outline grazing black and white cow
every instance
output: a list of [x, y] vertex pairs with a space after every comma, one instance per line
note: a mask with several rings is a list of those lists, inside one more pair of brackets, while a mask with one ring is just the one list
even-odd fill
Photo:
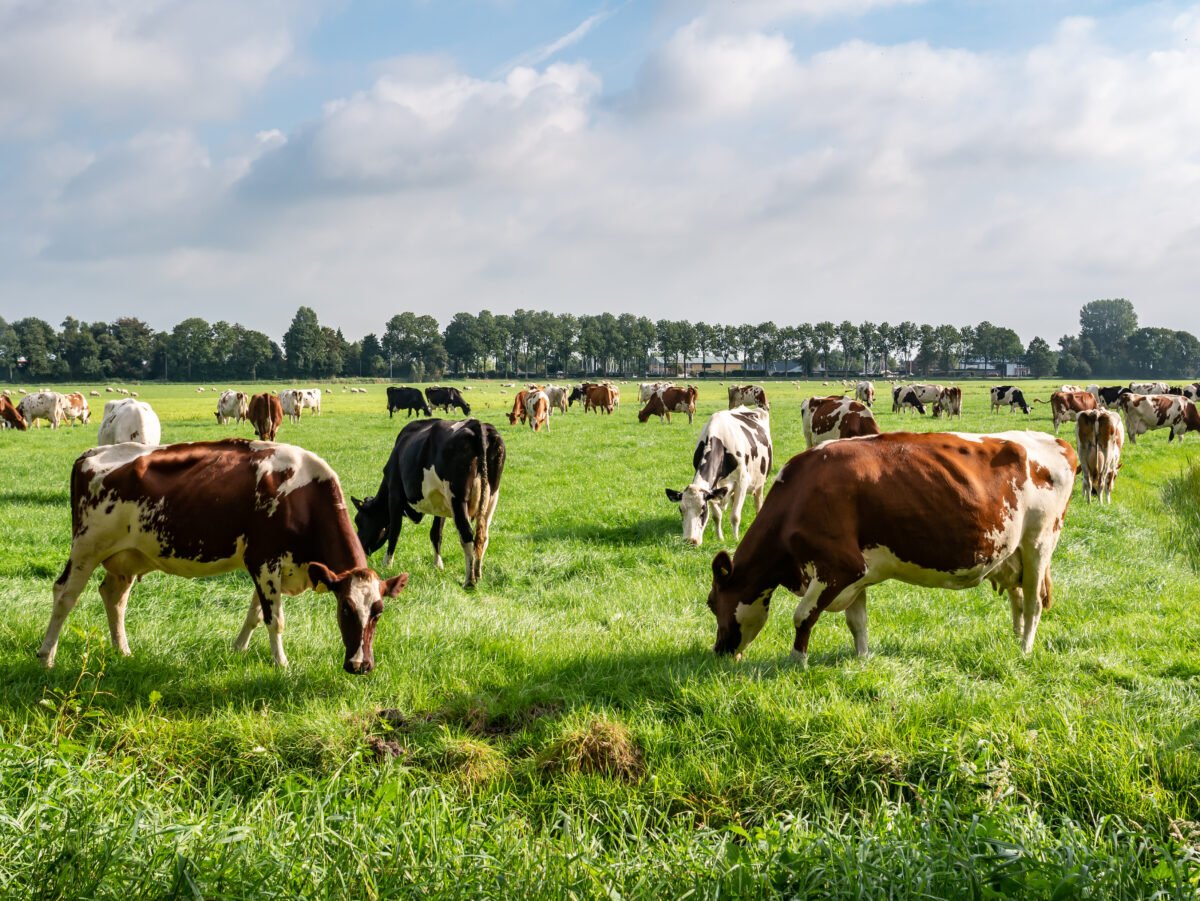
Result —
[[893, 389], [893, 412], [906, 412], [912, 409], [924, 416], [926, 411], [924, 404], [917, 390], [911, 386], [899, 385]]
[[1101, 386], [1093, 384], [1088, 386], [1086, 390], [1095, 397], [1099, 406], [1105, 408], [1117, 406], [1121, 396], [1130, 393], [1129, 388], [1122, 386]]
[[75, 461], [71, 481], [72, 541], [69, 559], [54, 587], [53, 613], [38, 655], [46, 666], [53, 666], [62, 627], [97, 566], [107, 570], [99, 591], [105, 603], [113, 645], [124, 655], [130, 654], [124, 623], [127, 601], [135, 579], [153, 570], [192, 578], [246, 569], [256, 585], [245, 622], [233, 645], [244, 651], [257, 624], [267, 622], [274, 662], [287, 666], [283, 645], [283, 597], [307, 590], [331, 590], [338, 596], [337, 615], [345, 648], [344, 669], [351, 673], [366, 673], [374, 667], [372, 640], [385, 597], [396, 596], [408, 580], [405, 573], [384, 582], [370, 568], [353, 532], [336, 474], [319, 456], [295, 446], [233, 439], [158, 447], [126, 443], [90, 449]]
[[962, 402], [962, 389], [957, 386], [949, 386], [942, 389], [934, 408], [934, 416], [939, 418], [943, 412], [948, 419], [954, 416], [961, 418]]
[[436, 568], [443, 569], [441, 542], [445, 518], [452, 517], [459, 534], [465, 557], [465, 585], [470, 588], [478, 582], [489, 539], [489, 531], [498, 500], [506, 453], [505, 443], [494, 426], [472, 419], [457, 421], [434, 419], [410, 422], [400, 432], [383, 471], [383, 478], [376, 495], [361, 499], [351, 498], [357, 510], [355, 524], [359, 539], [368, 556], [387, 543], [386, 565], [391, 565], [404, 517], [418, 524], [427, 513], [434, 517], [430, 535]]
[[1025, 399], [1022, 390], [1013, 386], [1000, 386], [990, 388], [991, 412], [998, 412], [1001, 406], [1006, 405], [1010, 406], [1010, 414], [1016, 406], [1021, 408], [1023, 413], [1029, 414], [1030, 408]]
[[741, 517], [746, 495], [752, 492], [756, 511], [762, 508], [764, 488], [773, 453], [768, 410], [740, 407], [714, 413], [700, 435], [693, 457], [694, 477], [690, 485], [681, 491], [666, 489], [667, 498], [679, 505], [683, 522], [683, 538], [693, 545], [701, 544], [710, 513], [715, 521], [718, 540], [723, 540], [722, 515], [728, 510], [735, 540], [739, 539]]
[[407, 410], [409, 419], [414, 412], [423, 413], [427, 416], [432, 416], [433, 412], [424, 395], [417, 388], [389, 386], [386, 390], [389, 419], [397, 410]]
[[445, 412], [449, 412], [452, 406], [460, 409], [464, 415], [470, 415], [470, 407], [464, 399], [460, 391], [453, 387], [431, 387], [424, 390], [430, 407], [440, 408]]

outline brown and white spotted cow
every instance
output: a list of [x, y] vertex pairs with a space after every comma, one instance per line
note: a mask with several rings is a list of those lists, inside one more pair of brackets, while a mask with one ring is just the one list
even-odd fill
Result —
[[[1068, 421], [1075, 421], [1080, 412], [1097, 409], [1098, 404], [1095, 396], [1087, 391], [1068, 392], [1064, 391], [1057, 391], [1052, 394], [1050, 401], [1055, 435], [1057, 434], [1062, 423]], [[1040, 398], [1034, 402], [1041, 402]]]
[[1009, 594], [1013, 628], [1026, 654], [1032, 649], [1042, 610], [1051, 604], [1050, 564], [1072, 493], [1077, 459], [1071, 446], [1042, 432], [1012, 431], [989, 435], [953, 433], [891, 433], [826, 444], [792, 458], [782, 470], [733, 558], [723, 550], [712, 561], [713, 581], [707, 603], [717, 618], [716, 653], [740, 654], [765, 625], [773, 592], [781, 584], [801, 598], [794, 614], [795, 636], [792, 655], [806, 665], [811, 629], [822, 612], [845, 612], [858, 655], [867, 654], [867, 587], [893, 578], [924, 587], [966, 589], [986, 581]]
[[1076, 418], [1077, 449], [1082, 475], [1083, 493], [1090, 505], [1093, 496], [1103, 504], [1111, 503], [1112, 492], [1121, 462], [1125, 431], [1120, 416], [1112, 411], [1096, 409], [1081, 411]]
[[810, 397], [801, 404], [802, 421], [806, 446], [810, 448], [829, 440], [879, 434], [880, 430], [871, 410], [861, 403], [843, 396]]
[[864, 404], [868, 407], [872, 407], [875, 399], [875, 388], [872, 382], [866, 380], [857, 382], [855, 386], [855, 399]]
[[18, 410], [27, 422], [36, 428], [40, 428], [40, 420], [44, 419], [49, 422], [52, 429], [57, 429], [65, 416], [65, 398], [61, 394], [51, 391], [39, 391], [24, 395], [18, 404]]
[[639, 422], [645, 423], [653, 415], [660, 416], [660, 421], [665, 417], [666, 422], [671, 422], [671, 412], [686, 413], [690, 425], [694, 415], [698, 392], [695, 387], [690, 385], [685, 388], [678, 388], [674, 387], [666, 388], [652, 396], [638, 416]]
[[248, 411], [249, 420], [257, 436], [263, 441], [274, 441], [283, 420], [283, 412], [281, 400], [278, 396], [270, 393], [261, 393], [253, 396], [250, 401]]
[[766, 478], [771, 466], [773, 452], [768, 411], [740, 406], [735, 409], [715, 412], [702, 431], [693, 455], [694, 479], [682, 492], [666, 488], [667, 499], [679, 505], [683, 521], [683, 538], [693, 545], [701, 544], [710, 512], [715, 522], [718, 540], [723, 540], [722, 515], [728, 510], [735, 540], [739, 537], [742, 511], [747, 493], [753, 493], [756, 512], [762, 507]]
[[1200, 413], [1193, 402], [1181, 396], [1160, 395], [1145, 395], [1130, 393], [1120, 396], [1118, 403], [1123, 414], [1130, 441], [1136, 445], [1138, 436], [1150, 431], [1165, 428], [1169, 430], [1168, 441], [1183, 437], [1188, 431], [1200, 431]]
[[90, 420], [90, 410], [88, 402], [84, 395], [78, 392], [64, 394], [62, 410], [64, 421], [73, 424], [77, 421], [83, 424], [88, 424]]
[[155, 446], [161, 444], [161, 423], [151, 406], [147, 403], [128, 397], [106, 403], [98, 432], [97, 445], [107, 445], [129, 442]]
[[760, 385], [749, 384], [740, 386], [732, 385], [728, 387], [728, 409], [733, 409], [739, 406], [744, 405], [749, 407], [756, 406], [768, 411], [770, 407], [765, 390]]
[[26, 431], [28, 426], [24, 418], [16, 407], [7, 395], [0, 395], [0, 420], [5, 428], [14, 428], [22, 431]]
[[1169, 391], [1169, 385], [1164, 382], [1155, 382], [1143, 383], [1131, 382], [1128, 389], [1133, 393], [1137, 394], [1150, 395], [1167, 394]]
[[333, 591], [337, 597], [337, 617], [345, 649], [343, 668], [350, 673], [366, 673], [374, 667], [372, 640], [385, 597], [395, 597], [407, 582], [407, 573], [384, 581], [371, 570], [351, 524], [336, 473], [318, 456], [295, 446], [233, 439], [156, 447], [127, 443], [91, 449], [76, 460], [71, 477], [72, 541], [69, 559], [54, 587], [54, 605], [46, 635], [38, 654], [45, 666], [53, 666], [61, 629], [96, 567], [107, 570], [99, 591], [105, 603], [112, 642], [123, 656], [130, 653], [124, 625], [126, 606], [135, 579], [153, 570], [191, 578], [246, 569], [256, 585], [244, 624], [233, 645], [244, 651], [258, 623], [267, 622], [274, 661], [282, 667], [288, 663], [283, 646], [283, 597], [311, 589]]
[[541, 390], [528, 392], [525, 402], [525, 413], [532, 431], [538, 432], [544, 427], [546, 431], [550, 432], [550, 402], [545, 392]]
[[515, 425], [519, 419], [522, 424], [527, 423], [527, 418], [526, 401], [530, 393], [528, 390], [522, 390], [514, 397], [514, 401], [512, 409], [508, 415], [508, 419], [510, 423]]
[[962, 388], [955, 386], [943, 387], [934, 406], [934, 417], [938, 418], [944, 412], [947, 419], [956, 416], [961, 418], [962, 400]]

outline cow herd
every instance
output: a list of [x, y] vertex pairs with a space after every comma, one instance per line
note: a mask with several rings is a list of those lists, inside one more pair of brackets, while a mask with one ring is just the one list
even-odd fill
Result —
[[[710, 520], [720, 541], [728, 518], [737, 552], [716, 554], [708, 603], [717, 621], [716, 653], [741, 654], [766, 623], [772, 594], [780, 584], [796, 595], [794, 657], [805, 663], [811, 630], [822, 612], [845, 612], [857, 654], [867, 654], [867, 588], [891, 578], [925, 587], [964, 589], [986, 582], [1009, 596], [1014, 634], [1027, 654], [1033, 645], [1042, 610], [1052, 603], [1051, 562], [1078, 471], [1088, 502], [1110, 503], [1126, 440], [1165, 427], [1171, 440], [1200, 429], [1196, 383], [1177, 390], [1159, 383], [1114, 387], [1064, 385], [1049, 398], [1055, 435], [1064, 422], [1075, 422], [1076, 446], [1042, 432], [1017, 430], [986, 434], [883, 432], [876, 417], [874, 384], [852, 383], [853, 395], [817, 396], [799, 405], [806, 451], [791, 458], [770, 482], [774, 456], [767, 392], [759, 385], [728, 386], [728, 407], [711, 414], [693, 450], [691, 483], [664, 493], [680, 510], [684, 540], [700, 546]], [[160, 423], [150, 405], [131, 396], [106, 403], [95, 447], [77, 458], [71, 476], [72, 547], [55, 587], [52, 615], [38, 656], [52, 666], [62, 626], [95, 568], [106, 570], [101, 586], [114, 648], [128, 655], [123, 616], [132, 585], [142, 574], [156, 570], [191, 577], [245, 569], [255, 585], [246, 620], [233, 645], [244, 651], [257, 624], [267, 623], [275, 663], [283, 665], [283, 597], [310, 589], [335, 593], [346, 672], [365, 673], [374, 667], [373, 636], [385, 600], [404, 589], [408, 574], [383, 579], [369, 566], [368, 557], [387, 545], [384, 566], [392, 566], [403, 521], [430, 518], [434, 567], [443, 569], [441, 543], [445, 519], [452, 519], [464, 553], [464, 586], [479, 584], [508, 451], [496, 426], [478, 419], [409, 421], [396, 437], [375, 495], [353, 499], [351, 520], [336, 473], [311, 451], [274, 441], [285, 416], [321, 415], [320, 389], [286, 389], [276, 394], [223, 391], [216, 402], [217, 423], [250, 423], [260, 442], [235, 439], [162, 446]], [[612, 414], [620, 402], [620, 387], [610, 381], [567, 386], [532, 384], [516, 392], [507, 420], [549, 432], [550, 418], [580, 400], [585, 412]], [[44, 418], [52, 426], [91, 418], [84, 395], [39, 391], [15, 403], [0, 393], [0, 421], [19, 430]], [[892, 390], [892, 412], [962, 416], [962, 389], [934, 384], [896, 384]], [[639, 385], [640, 421], [696, 412], [697, 388], [662, 382]], [[387, 412], [471, 411], [458, 388], [387, 388]], [[990, 389], [991, 410], [1032, 410], [1021, 389], [1007, 384]], [[756, 517], [743, 537], [741, 523], [746, 496], [753, 496]]]

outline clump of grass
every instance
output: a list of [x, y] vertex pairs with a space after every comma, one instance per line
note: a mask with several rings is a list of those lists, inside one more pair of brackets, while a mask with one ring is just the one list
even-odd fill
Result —
[[499, 751], [486, 742], [475, 739], [447, 736], [443, 742], [439, 767], [457, 781], [467, 787], [472, 788], [486, 784], [506, 773], [508, 768], [506, 760]]
[[607, 776], [629, 782], [639, 782], [645, 773], [645, 764], [642, 752], [630, 730], [625, 724], [605, 717], [595, 717], [580, 726], [568, 729], [561, 737], [539, 755], [537, 764], [542, 771], [554, 773], [575, 773]]
[[1200, 570], [1200, 465], [1193, 464], [1182, 474], [1169, 480], [1163, 490], [1163, 497], [1166, 504], [1176, 515], [1174, 530], [1178, 544], [1197, 570]]

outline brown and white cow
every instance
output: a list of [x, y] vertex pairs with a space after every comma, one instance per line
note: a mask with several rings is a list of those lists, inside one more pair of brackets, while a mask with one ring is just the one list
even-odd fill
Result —
[[584, 387], [584, 410], [598, 412], [602, 411], [608, 414], [612, 414], [615, 407], [615, 399], [613, 395], [613, 390], [610, 386], [603, 384], [589, 384]]
[[860, 402], [841, 396], [810, 397], [801, 404], [803, 429], [807, 448], [811, 448], [824, 442], [837, 439], [879, 434], [880, 430], [872, 411]]
[[713, 580], [707, 603], [717, 618], [716, 653], [740, 654], [765, 625], [773, 592], [781, 584], [800, 598], [794, 614], [794, 658], [806, 665], [811, 629], [822, 612], [845, 612], [858, 655], [867, 654], [867, 587], [893, 578], [924, 587], [966, 589], [986, 581], [1009, 594], [1013, 629], [1026, 653], [1031, 652], [1042, 610], [1051, 604], [1050, 565], [1073, 489], [1077, 458], [1071, 446], [1042, 432], [1012, 431], [989, 435], [953, 433], [888, 433], [826, 444], [792, 458], [782, 470], [733, 558], [723, 550], [712, 561]]
[[541, 430], [543, 426], [548, 433], [550, 429], [550, 406], [549, 399], [543, 390], [528, 392], [525, 401], [525, 412], [531, 429], [536, 432]]
[[248, 411], [249, 420], [257, 436], [264, 441], [274, 441], [283, 420], [283, 414], [282, 403], [279, 397], [273, 394], [264, 392], [253, 396], [250, 400]]
[[522, 390], [514, 397], [514, 401], [512, 409], [508, 415], [509, 423], [515, 425], [518, 420], [524, 425], [527, 421], [526, 401], [530, 393], [528, 390]]
[[659, 394], [664, 390], [668, 388], [674, 387], [674, 383], [667, 381], [662, 382], [644, 383], [639, 383], [639, 402], [645, 403], [649, 401], [654, 395]]
[[1079, 392], [1085, 390], [1079, 386], [1075, 385], [1067, 384], [1063, 384], [1059, 390], [1063, 392]]
[[65, 417], [65, 399], [63, 395], [52, 391], [38, 391], [24, 395], [18, 405], [18, 410], [27, 422], [36, 428], [40, 428], [40, 420], [44, 419], [49, 422], [52, 429], [57, 429]]
[[1120, 416], [1112, 411], [1096, 409], [1081, 411], [1076, 418], [1077, 449], [1082, 475], [1083, 493], [1090, 505], [1094, 496], [1103, 504], [1111, 503], [1112, 492], [1121, 462], [1125, 431]]
[[690, 425], [694, 415], [698, 392], [695, 387], [690, 385], [685, 388], [666, 388], [651, 397], [647, 404], [638, 415], [639, 422], [645, 423], [653, 414], [659, 416], [661, 421], [664, 416], [668, 424], [671, 420], [671, 412], [677, 412], [686, 413]]
[[957, 416], [961, 419], [962, 397], [962, 388], [955, 386], [950, 386], [942, 388], [937, 400], [934, 405], [934, 417], [938, 418], [944, 412], [947, 419]]
[[78, 392], [74, 392], [63, 395], [63, 404], [62, 408], [63, 420], [72, 424], [77, 421], [83, 424], [88, 424], [90, 420], [90, 410], [88, 402], [84, 395]]
[[[1096, 397], [1089, 392], [1085, 391], [1068, 392], [1064, 391], [1057, 391], [1052, 394], [1050, 401], [1055, 435], [1057, 434], [1062, 423], [1068, 421], [1075, 421], [1080, 412], [1097, 409], [1098, 403]], [[1041, 402], [1039, 397], [1036, 402]]]
[[1200, 400], [1200, 382], [1195, 382], [1182, 387], [1182, 396], [1194, 402]]
[[856, 383], [855, 388], [855, 399], [864, 404], [868, 407], [872, 407], [875, 399], [875, 388], [872, 382], [864, 380]]
[[28, 426], [23, 416], [7, 395], [0, 395], [0, 421], [2, 421], [5, 427], [9, 427], [23, 431], [27, 430]]
[[728, 409], [733, 409], [739, 406], [744, 405], [749, 407], [756, 406], [768, 411], [770, 407], [766, 393], [762, 386], [755, 384], [741, 385], [732, 385], [728, 387]]
[[154, 447], [126, 443], [92, 449], [75, 460], [71, 479], [72, 543], [69, 559], [54, 586], [54, 608], [38, 655], [47, 667], [54, 665], [60, 631], [94, 570], [102, 565], [107, 572], [99, 590], [106, 606], [112, 643], [122, 655], [130, 655], [124, 624], [127, 601], [134, 582], [145, 573], [159, 571], [191, 578], [246, 569], [256, 587], [243, 627], [234, 642], [235, 650], [244, 651], [257, 624], [267, 622], [274, 662], [287, 667], [283, 644], [283, 597], [311, 589], [333, 591], [337, 597], [337, 618], [345, 649], [343, 668], [350, 673], [366, 673], [374, 667], [372, 640], [385, 597], [395, 597], [407, 582], [407, 573], [385, 581], [370, 569], [349, 518], [336, 473], [318, 456], [295, 446], [234, 439]]
[[1130, 393], [1121, 396], [1118, 403], [1124, 416], [1126, 428], [1130, 441], [1136, 445], [1138, 436], [1150, 431], [1165, 428], [1169, 430], [1168, 441], [1183, 437], [1188, 431], [1200, 431], [1200, 413], [1193, 402], [1181, 396], [1163, 395], [1146, 395]]
[[225, 425], [231, 420], [235, 420], [239, 424], [249, 419], [249, 397], [244, 393], [231, 390], [226, 390], [219, 395], [215, 416], [219, 424]]
[[1169, 386], [1166, 382], [1158, 382], [1141, 383], [1133, 382], [1129, 383], [1129, 389], [1132, 393], [1146, 395], [1168, 394]]

